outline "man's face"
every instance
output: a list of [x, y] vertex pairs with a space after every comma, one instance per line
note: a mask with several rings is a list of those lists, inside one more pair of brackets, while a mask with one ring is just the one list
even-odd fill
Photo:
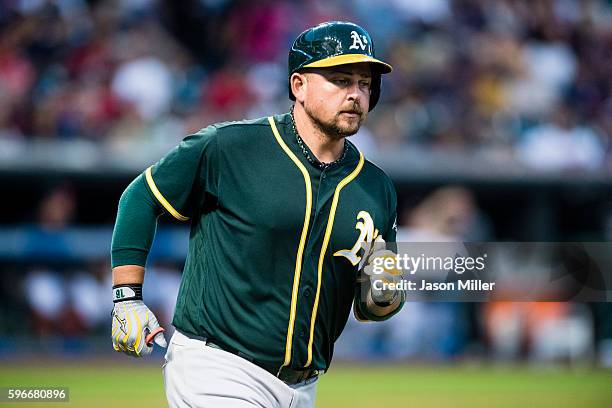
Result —
[[308, 84], [303, 102], [305, 111], [319, 129], [328, 136], [338, 139], [353, 135], [358, 131], [368, 112], [372, 80], [370, 66], [366, 63], [356, 63], [327, 68], [310, 69], [304, 73]]

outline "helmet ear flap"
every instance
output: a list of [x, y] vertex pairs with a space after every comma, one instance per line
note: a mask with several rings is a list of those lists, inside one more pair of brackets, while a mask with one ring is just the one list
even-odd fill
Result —
[[295, 101], [296, 99], [292, 91], [291, 87], [291, 83], [289, 81], [288, 86], [288, 92], [290, 100]]
[[381, 74], [377, 72], [372, 74], [372, 78], [370, 95], [369, 106], [369, 111], [372, 111], [378, 102], [380, 97], [381, 89]]

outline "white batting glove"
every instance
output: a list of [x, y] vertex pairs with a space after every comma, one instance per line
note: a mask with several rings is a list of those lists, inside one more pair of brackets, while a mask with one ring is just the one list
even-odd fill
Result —
[[[112, 339], [113, 347], [116, 351], [125, 353], [134, 357], [141, 357], [151, 354], [154, 342], [161, 347], [166, 347], [167, 343], [163, 334], [165, 330], [160, 326], [156, 317], [141, 299], [140, 291], [133, 285], [121, 285], [113, 288], [113, 292], [115, 305], [112, 314]], [[134, 288], [139, 293], [136, 295]]]

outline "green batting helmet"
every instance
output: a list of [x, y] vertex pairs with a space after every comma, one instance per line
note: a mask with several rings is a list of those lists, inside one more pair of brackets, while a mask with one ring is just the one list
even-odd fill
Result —
[[[377, 103], [380, 96], [381, 75], [392, 71], [391, 65], [375, 58], [373, 41], [367, 31], [352, 22], [333, 21], [320, 24], [305, 31], [296, 38], [289, 52], [288, 63], [289, 79], [293, 73], [305, 68], [314, 68], [329, 67], [354, 63], [366, 62], [371, 64], [372, 72], [372, 80], [369, 109], [371, 111]], [[295, 99], [289, 83], [289, 96], [291, 100]]]

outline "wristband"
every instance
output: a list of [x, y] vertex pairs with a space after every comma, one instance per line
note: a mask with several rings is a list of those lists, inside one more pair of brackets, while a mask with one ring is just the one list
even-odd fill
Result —
[[112, 286], [113, 294], [113, 303], [131, 300], [142, 300], [142, 284], [121, 284]]
[[386, 307], [390, 306], [397, 301], [397, 298], [400, 297], [400, 301], [404, 301], [405, 299], [405, 292], [401, 291], [394, 291], [393, 296], [390, 300], [386, 301], [376, 301], [372, 295], [372, 300], [375, 305], [381, 307]]
[[382, 307], [387, 307], [393, 304], [397, 299], [397, 295], [394, 295], [392, 299], [388, 301], [381, 301], [383, 302], [377, 301], [372, 298], [373, 303], [377, 306]]

